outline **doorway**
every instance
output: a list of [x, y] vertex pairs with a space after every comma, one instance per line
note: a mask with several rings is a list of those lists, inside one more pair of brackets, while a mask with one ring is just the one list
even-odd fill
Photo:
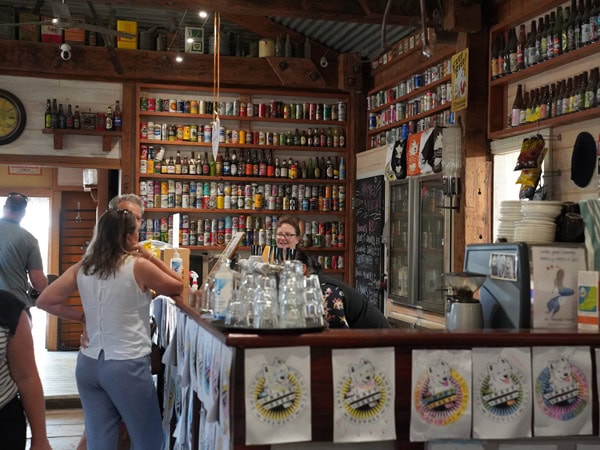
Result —
[[[50, 198], [42, 196], [28, 196], [28, 202], [25, 216], [21, 222], [21, 226], [32, 234], [38, 241], [44, 269], [44, 271], [47, 275], [49, 264], [49, 240], [51, 225], [51, 221]], [[47, 313], [35, 307], [31, 309], [33, 326], [32, 330], [34, 339], [34, 347], [36, 351], [45, 350], [46, 346], [46, 329], [47, 321], [46, 317]], [[0, 196], [0, 204], [4, 205], [6, 200], [6, 196]]]

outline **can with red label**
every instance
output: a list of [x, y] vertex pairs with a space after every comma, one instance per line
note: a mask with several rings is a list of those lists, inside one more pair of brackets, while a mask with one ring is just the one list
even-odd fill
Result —
[[147, 110], [150, 111], [155, 111], [155, 98], [148, 98], [147, 101]]

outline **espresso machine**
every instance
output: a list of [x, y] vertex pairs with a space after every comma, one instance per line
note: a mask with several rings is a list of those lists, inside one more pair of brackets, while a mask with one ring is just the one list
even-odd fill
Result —
[[452, 331], [476, 330], [483, 328], [483, 314], [481, 304], [474, 296], [477, 291], [486, 280], [487, 275], [483, 274], [468, 272], [455, 272], [443, 274], [446, 291], [446, 329]]

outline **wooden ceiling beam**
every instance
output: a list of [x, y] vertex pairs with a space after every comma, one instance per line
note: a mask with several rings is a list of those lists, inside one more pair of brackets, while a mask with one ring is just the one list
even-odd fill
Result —
[[[383, 9], [376, 10], [369, 0], [359, 0], [359, 4], [345, 0], [306, 0], [302, 2], [295, 0], [113, 0], [111, 3], [115, 8], [119, 6], [147, 8], [159, 8], [183, 11], [183, 10], [194, 11], [205, 9], [211, 12], [218, 12], [230, 14], [247, 16], [288, 17], [304, 18], [361, 23], [380, 23], [383, 18]], [[415, 17], [414, 11], [404, 14], [396, 13], [393, 8], [387, 18], [387, 23], [405, 26], [414, 25]], [[368, 8], [371, 12], [367, 14], [364, 10]]]

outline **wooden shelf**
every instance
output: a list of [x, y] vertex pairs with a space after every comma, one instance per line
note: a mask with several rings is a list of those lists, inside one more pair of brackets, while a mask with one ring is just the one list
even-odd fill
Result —
[[154, 173], [148, 174], [140, 173], [139, 176], [142, 179], [150, 178], [157, 179], [173, 179], [192, 180], [196, 181], [200, 180], [209, 181], [220, 181], [243, 182], [254, 183], [252, 182], [265, 183], [286, 183], [317, 184], [333, 184], [344, 185], [347, 180], [325, 179], [306, 179], [298, 178], [294, 179], [286, 178], [249, 177], [234, 176], [217, 176], [195, 175], [169, 174], [160, 174]]
[[[220, 121], [235, 121], [258, 122], [284, 123], [289, 124], [304, 124], [313, 125], [317, 127], [324, 126], [337, 126], [344, 127], [347, 125], [346, 121], [328, 120], [288, 119], [290, 118], [278, 118], [254, 116], [241, 116], [219, 115]], [[140, 111], [139, 116], [160, 117], [194, 119], [204, 119], [209, 121], [213, 120], [213, 114], [200, 114], [184, 113], [160, 111]]]
[[565, 125], [584, 121], [595, 118], [600, 117], [600, 107], [596, 107], [585, 110], [555, 117], [537, 122], [495, 131], [490, 131], [488, 138], [494, 140], [530, 133], [535, 133], [541, 128], [556, 127], [560, 125]]
[[[340, 253], [346, 251], [346, 247], [303, 247], [302, 250], [306, 252], [310, 252], [313, 253], [317, 252], [324, 253]], [[190, 251], [204, 251], [208, 252], [221, 251], [225, 249], [225, 245], [221, 246], [182, 246], [182, 247], [190, 249]], [[244, 251], [249, 251], [251, 248], [248, 246], [239, 246], [237, 250]], [[344, 273], [344, 269], [326, 269], [327, 272], [334, 271], [339, 271], [339, 273]]]
[[158, 212], [161, 213], [186, 213], [191, 214], [195, 213], [202, 214], [246, 215], [285, 215], [336, 216], [346, 216], [346, 211], [323, 211], [311, 210], [307, 211], [301, 210], [268, 210], [264, 209], [260, 210], [248, 209], [216, 209], [194, 208], [183, 208], [179, 207], [167, 208], [145, 208], [146, 213]]
[[438, 113], [451, 108], [451, 102], [449, 101], [444, 104], [430, 110], [403, 119], [377, 128], [372, 130], [368, 130], [367, 133], [368, 136], [372, 136], [403, 125], [404, 124], [414, 120], [419, 120], [426, 117], [432, 116]]
[[[417, 89], [412, 90], [410, 93], [401, 96], [391, 101], [372, 109], [371, 109], [366, 112], [371, 113], [375, 113], [386, 109], [391, 106], [401, 102], [407, 100], [417, 97], [426, 92], [438, 86], [451, 80], [451, 75], [446, 76]], [[380, 90], [376, 92], [380, 92]]]
[[[266, 149], [292, 151], [301, 151], [306, 152], [310, 151], [332, 153], [345, 153], [348, 151], [348, 147], [334, 147], [300, 146], [274, 145], [245, 144], [233, 143], [219, 143], [219, 147], [228, 148], [261, 149]], [[185, 146], [206, 148], [207, 150], [212, 148], [212, 143], [186, 141], [178, 140], [174, 141], [164, 140], [157, 140], [139, 139], [139, 144], [157, 145], [162, 146], [166, 145], [181, 146]]]
[[585, 57], [596, 54], [600, 51], [600, 41], [597, 41], [580, 48], [567, 52], [524, 69], [490, 81], [490, 88], [503, 87], [540, 74], [545, 71], [571, 63], [575, 62]]
[[102, 150], [107, 153], [111, 151], [113, 138], [122, 138], [122, 132], [112, 131], [87, 130], [77, 129], [42, 129], [42, 134], [52, 134], [54, 137], [54, 149], [59, 150], [63, 149], [63, 136], [68, 135], [95, 136], [102, 136]]

